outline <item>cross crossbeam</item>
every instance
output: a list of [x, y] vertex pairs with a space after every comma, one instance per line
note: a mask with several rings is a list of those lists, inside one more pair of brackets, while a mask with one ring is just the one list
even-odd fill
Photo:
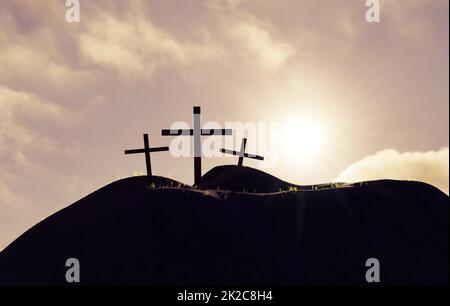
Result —
[[[192, 129], [177, 129], [179, 130], [171, 129], [163, 129], [162, 132], [162, 136], [193, 136], [194, 134], [194, 130]], [[231, 130], [229, 129], [201, 129], [201, 136], [223, 135], [232, 135]]]
[[222, 153], [238, 156], [239, 156], [238, 162], [238, 166], [243, 166], [243, 162], [244, 158], [249, 158], [259, 160], [264, 160], [264, 156], [254, 155], [256, 154], [245, 153], [245, 151], [247, 140], [248, 139], [244, 138], [242, 140], [240, 151], [231, 150], [222, 148], [220, 151]]

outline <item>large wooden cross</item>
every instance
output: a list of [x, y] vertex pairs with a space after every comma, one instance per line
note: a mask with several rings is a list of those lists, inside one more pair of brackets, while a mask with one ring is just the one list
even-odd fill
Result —
[[127, 154], [135, 154], [144, 153], [145, 155], [146, 164], [147, 176], [149, 182], [153, 181], [152, 180], [152, 172], [150, 154], [152, 152], [169, 151], [169, 147], [168, 146], [162, 147], [158, 147], [150, 148], [149, 145], [149, 139], [148, 134], [143, 134], [144, 140], [144, 148], [140, 149], [135, 149], [125, 150], [124, 153]]
[[244, 157], [258, 160], [264, 160], [264, 157], [252, 154], [246, 153], [245, 154], [245, 150], [247, 139], [248, 138], [243, 138], [241, 145], [240, 151], [231, 150], [225, 149], [224, 148], [220, 149], [220, 152], [228, 154], [235, 155], [239, 156], [238, 162], [238, 166], [242, 166], [243, 164]]
[[201, 136], [224, 135], [232, 135], [232, 129], [201, 129], [201, 110], [199, 106], [194, 106], [193, 109], [194, 129], [181, 129], [177, 130], [165, 129], [162, 130], [162, 136], [178, 136], [182, 135], [187, 136], [194, 136], [194, 182], [197, 186], [199, 184], [202, 173], [201, 168], [201, 158], [202, 154], [201, 145]]

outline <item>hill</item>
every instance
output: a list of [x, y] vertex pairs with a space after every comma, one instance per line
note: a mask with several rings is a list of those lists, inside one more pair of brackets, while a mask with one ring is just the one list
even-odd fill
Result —
[[290, 189], [305, 190], [312, 190], [332, 188], [344, 185], [349, 186], [351, 184], [345, 184], [335, 183], [315, 185], [302, 185], [302, 186], [286, 182], [274, 176], [260, 170], [243, 166], [225, 165], [215, 167], [202, 176], [199, 186], [203, 189], [216, 189], [234, 191], [240, 191], [266, 193], [276, 192]]
[[[269, 193], [247, 193], [222, 190], [196, 190], [165, 178], [159, 178], [154, 186], [148, 187], [144, 177], [119, 180], [106, 186], [49, 217], [30, 229], [0, 253], [0, 285], [65, 285], [66, 259], [76, 257], [81, 263], [81, 285], [324, 285], [372, 285], [365, 282], [366, 260], [374, 257], [380, 260], [382, 285], [448, 285], [448, 250], [449, 202], [447, 196], [435, 188], [424, 183], [386, 180], [357, 184], [350, 188], [337, 188], [288, 191]], [[205, 177], [203, 188], [210, 183]]]

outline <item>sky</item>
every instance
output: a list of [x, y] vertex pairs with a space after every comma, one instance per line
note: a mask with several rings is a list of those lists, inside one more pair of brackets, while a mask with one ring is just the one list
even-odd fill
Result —
[[[369, 23], [366, 19], [367, 8], [364, 0], [280, 0], [201, 0], [184, 1], [80, 0], [80, 22], [67, 22], [65, 0], [0, 0], [0, 250], [37, 222], [99, 188], [118, 179], [145, 173], [144, 156], [125, 156], [122, 150], [143, 147], [142, 133], [149, 133], [151, 146], [167, 146], [174, 138], [161, 136], [161, 130], [179, 121], [192, 126], [192, 106], [202, 106], [202, 123], [214, 122], [223, 126], [238, 122], [258, 126], [257, 136], [248, 137], [248, 152], [266, 156], [266, 164], [246, 159], [246, 165], [259, 168], [284, 180], [298, 184], [367, 180], [383, 178], [419, 180], [432, 184], [448, 194], [449, 166], [449, 2], [445, 0], [380, 0], [380, 21]], [[193, 184], [193, 159], [162, 152], [152, 155], [153, 173]], [[216, 166], [238, 162], [236, 157], [203, 157], [203, 173]], [[225, 147], [238, 150], [243, 134], [236, 134]]]

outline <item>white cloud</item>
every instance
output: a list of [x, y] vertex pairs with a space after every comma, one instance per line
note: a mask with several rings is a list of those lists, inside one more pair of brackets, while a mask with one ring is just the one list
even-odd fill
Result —
[[41, 119], [56, 119], [62, 117], [65, 112], [63, 108], [57, 104], [45, 102], [31, 93], [15, 91], [6, 87], [0, 86], [0, 120], [3, 124], [8, 121], [12, 120], [17, 116], [39, 117]]
[[274, 39], [267, 30], [262, 27], [255, 24], [240, 20], [234, 20], [229, 24], [230, 28], [230, 33], [233, 38], [237, 40], [240, 47], [241, 55], [248, 60], [257, 59], [263, 68], [273, 70], [277, 70], [283, 66], [289, 58], [295, 55], [296, 49], [286, 42]]
[[0, 86], [0, 162], [10, 165], [20, 166], [24, 166], [28, 165], [28, 161], [27, 156], [30, 156], [38, 150], [42, 152], [47, 152], [53, 149], [54, 145], [52, 140], [37, 129], [32, 127], [38, 124], [44, 126], [49, 123], [65, 124], [70, 121], [67, 111], [59, 105], [43, 101], [32, 93], [14, 91], [6, 87]]
[[224, 52], [221, 48], [209, 42], [207, 35], [204, 43], [181, 42], [168, 32], [158, 28], [139, 14], [133, 14], [121, 19], [105, 13], [101, 13], [90, 20], [85, 20], [86, 30], [79, 34], [79, 44], [82, 55], [92, 63], [101, 67], [129, 75], [134, 73], [150, 75], [158, 68], [174, 65], [187, 66], [193, 62], [221, 58]]
[[401, 153], [395, 150], [391, 149], [380, 151], [375, 154], [364, 158], [351, 165], [341, 172], [335, 181], [352, 182], [368, 180], [383, 179], [415, 180], [425, 182], [435, 186], [448, 194], [449, 192], [449, 148], [443, 148], [439, 151], [417, 152], [409, 152]]
[[[11, 190], [4, 185], [1, 181], [1, 176], [0, 179], [0, 198], [2, 201], [1, 207], [2, 209], [6, 209], [6, 206], [11, 206], [9, 207], [17, 206], [15, 207], [20, 206], [19, 202], [16, 197]], [[0, 244], [0, 251], [2, 247]]]
[[31, 32], [28, 32], [24, 35], [17, 27], [14, 23], [10, 22], [8, 18], [0, 18], [0, 44], [1, 48], [0, 57], [0, 82], [7, 84], [20, 84], [21, 88], [27, 89], [35, 87], [55, 88], [58, 90], [68, 90], [79, 84], [83, 84], [90, 80], [90, 75], [86, 70], [72, 68], [64, 57], [62, 48], [58, 44], [58, 39], [57, 34], [46, 29], [38, 28]]

